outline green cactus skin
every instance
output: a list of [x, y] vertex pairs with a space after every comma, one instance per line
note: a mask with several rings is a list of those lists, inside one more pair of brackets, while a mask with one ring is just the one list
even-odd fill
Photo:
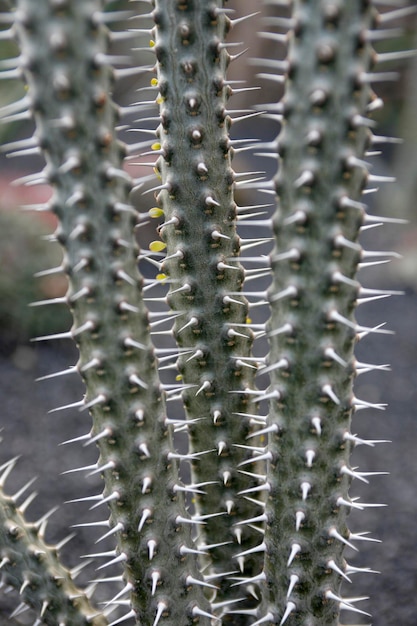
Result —
[[364, 157], [372, 139], [366, 109], [374, 97], [368, 78], [374, 51], [366, 38], [367, 29], [374, 25], [375, 11], [368, 3], [353, 0], [343, 4], [295, 1], [293, 11], [294, 28], [288, 55], [288, 74], [286, 94], [281, 104], [284, 121], [277, 141], [281, 164], [274, 181], [278, 199], [278, 207], [274, 220], [275, 248], [271, 255], [273, 282], [269, 291], [271, 317], [269, 325], [271, 390], [275, 395], [270, 408], [268, 486], [267, 522], [264, 540], [266, 553], [263, 611], [258, 620], [294, 626], [334, 626], [338, 624], [340, 607], [360, 612], [347, 598], [341, 598], [340, 584], [348, 578], [349, 568], [342, 556], [345, 545], [354, 540], [346, 525], [346, 517], [350, 509], [368, 506], [349, 500], [348, 488], [353, 476], [362, 477], [348, 465], [354, 438], [350, 431], [351, 413], [362, 404], [353, 395], [352, 387], [355, 371], [353, 348], [360, 329], [355, 323], [354, 310], [362, 290], [355, 277], [362, 252], [358, 240], [359, 230], [364, 222], [364, 209], [360, 199], [369, 176]]
[[1, 467], [0, 484], [0, 567], [2, 574], [2, 581], [19, 591], [22, 602], [34, 609], [40, 616], [43, 623], [49, 626], [104, 626], [108, 624], [107, 619], [91, 605], [85, 593], [76, 587], [69, 572], [59, 561], [58, 547], [47, 545], [44, 540], [46, 522], [28, 523], [23, 516], [24, 502], [20, 508], [17, 504], [18, 496], [7, 496], [3, 491], [4, 483], [16, 460], [12, 460]]
[[132, 609], [129, 614], [142, 625], [153, 624], [163, 617], [166, 624], [190, 622], [207, 623], [208, 602], [203, 598], [202, 583], [190, 543], [190, 521], [186, 514], [164, 407], [163, 394], [156, 370], [154, 353], [149, 337], [149, 326], [141, 295], [141, 279], [137, 270], [137, 248], [133, 234], [134, 220], [128, 198], [132, 184], [122, 165], [125, 149], [115, 138], [117, 110], [111, 99], [112, 73], [105, 59], [109, 34], [99, 19], [102, 3], [96, 0], [63, 2], [20, 0], [17, 29], [23, 59], [31, 59], [24, 69], [37, 128], [36, 134], [47, 160], [45, 175], [55, 191], [50, 206], [60, 220], [56, 236], [65, 249], [65, 269], [71, 282], [66, 299], [72, 310], [74, 323], [69, 335], [76, 341], [80, 352], [78, 368], [87, 386], [87, 395], [81, 409], [89, 409], [94, 420], [90, 438], [97, 442], [101, 454], [96, 465], [83, 469], [104, 475], [105, 489], [98, 505], [108, 503], [111, 514], [108, 534], [117, 533], [117, 547], [102, 567], [119, 562], [125, 567], [125, 593], [132, 592]]
[[[252, 454], [247, 437], [251, 430], [249, 419], [241, 414], [252, 412], [246, 389], [253, 388], [253, 370], [245, 366], [245, 358], [250, 356], [252, 333], [249, 328], [242, 329], [248, 314], [248, 305], [241, 292], [245, 272], [238, 261], [239, 239], [236, 233], [236, 206], [233, 199], [234, 173], [231, 166], [231, 151], [227, 132], [232, 122], [225, 105], [232, 91], [225, 78], [230, 57], [224, 47], [224, 40], [231, 23], [222, 10], [223, 2], [157, 0], [154, 11], [158, 85], [161, 103], [160, 108], [161, 123], [158, 129], [162, 153], [156, 164], [161, 174], [162, 184], [157, 199], [164, 212], [165, 221], [161, 228], [161, 236], [167, 247], [163, 270], [170, 278], [171, 286], [167, 299], [171, 309], [181, 313], [176, 319], [173, 330], [178, 346], [186, 352], [176, 362], [185, 387], [182, 395], [189, 424], [190, 451], [197, 459], [191, 460], [193, 483], [212, 482], [204, 487], [204, 494], [195, 494], [195, 504], [198, 516], [209, 516], [199, 538], [207, 545], [221, 544], [210, 550], [212, 565], [209, 572], [219, 574], [240, 569], [248, 578], [258, 573], [262, 567], [262, 556], [258, 552], [243, 554], [258, 544], [259, 534], [244, 522], [262, 515], [262, 508], [245, 498], [256, 481], [239, 471], [241, 466]], [[218, 601], [233, 597], [232, 581], [226, 579], [218, 583], [222, 588], [217, 597]], [[238, 586], [234, 588], [235, 596], [241, 597], [247, 593]]]

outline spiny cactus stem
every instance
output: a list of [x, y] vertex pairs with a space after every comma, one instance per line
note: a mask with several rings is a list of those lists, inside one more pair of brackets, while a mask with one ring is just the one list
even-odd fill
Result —
[[[236, 234], [236, 208], [233, 198], [234, 173], [232, 169], [228, 135], [230, 120], [225, 106], [231, 90], [224, 79], [230, 57], [223, 43], [230, 23], [223, 13], [223, 1], [184, 1], [180, 5], [172, 0], [158, 0], [155, 4], [155, 43], [161, 122], [158, 131], [162, 154], [155, 163], [163, 180], [158, 200], [165, 214], [165, 222], [159, 231], [167, 246], [167, 257], [162, 267], [173, 285], [168, 295], [169, 306], [174, 310], [184, 312], [174, 323], [174, 333], [178, 345], [191, 353], [180, 356], [177, 363], [184, 384], [183, 399], [189, 422], [188, 430], [192, 454], [205, 453], [203, 460], [191, 461], [193, 482], [212, 481], [203, 494], [195, 494], [195, 505], [199, 515], [217, 513], [218, 517], [208, 518], [200, 537], [207, 544], [220, 543], [221, 547], [209, 551], [214, 572], [220, 574], [229, 570], [231, 562], [238, 564], [237, 555], [259, 543], [259, 534], [247, 525], [237, 529], [235, 523], [259, 515], [259, 506], [249, 503], [240, 492], [254, 485], [252, 479], [239, 472], [240, 464], [253, 454], [248, 450], [237, 446], [250, 432], [249, 420], [243, 419], [237, 414], [249, 410], [251, 402], [245, 391], [253, 386], [253, 370], [242, 365], [245, 357], [249, 357], [252, 341], [251, 331], [240, 332], [239, 325], [245, 324], [248, 308], [241, 291], [245, 272], [238, 262], [239, 240]], [[259, 554], [240, 556], [242, 566], [251, 575], [261, 567]], [[227, 579], [219, 583], [232, 594]]]
[[36, 3], [20, 0], [17, 30], [23, 57], [33, 60], [25, 70], [39, 140], [47, 159], [46, 174], [54, 190], [52, 207], [59, 220], [56, 236], [65, 249], [65, 265], [71, 282], [66, 298], [73, 312], [74, 325], [67, 335], [77, 343], [80, 353], [78, 367], [88, 390], [82, 407], [90, 410], [93, 420], [92, 440], [96, 441], [101, 455], [96, 465], [83, 469], [104, 475], [105, 487], [100, 503], [107, 503], [111, 511], [110, 530], [117, 529], [117, 549], [99, 569], [118, 563], [123, 564], [127, 585], [124, 592], [131, 594], [133, 614], [141, 625], [153, 624], [163, 605], [159, 618], [166, 615], [165, 623], [175, 624], [185, 619], [208, 623], [209, 606], [203, 595], [202, 582], [191, 547], [191, 528], [180, 520], [188, 520], [182, 492], [174, 489], [179, 483], [176, 460], [172, 456], [171, 426], [167, 424], [163, 392], [158, 378], [146, 311], [141, 294], [142, 281], [137, 269], [137, 247], [134, 236], [135, 213], [119, 209], [128, 205], [132, 182], [121, 166], [126, 151], [115, 135], [117, 108], [109, 96], [112, 89], [113, 73], [107, 63], [108, 30], [96, 19], [103, 7], [100, 0], [81, 0], [57, 5], [47, 0]]
[[[342, 554], [349, 535], [345, 518], [354, 504], [347, 494], [352, 477], [349, 464], [351, 444], [344, 436], [349, 432], [354, 400], [352, 389], [354, 370], [353, 348], [358, 328], [353, 315], [360, 287], [355, 278], [362, 251], [357, 238], [365, 215], [359, 201], [367, 179], [367, 166], [364, 160], [370, 134], [365, 111], [373, 95], [367, 81], [361, 80], [370, 70], [373, 52], [363, 35], [364, 29], [373, 25], [374, 10], [363, 2], [354, 0], [341, 6], [327, 1], [320, 3], [295, 1], [293, 12], [294, 27], [288, 57], [287, 89], [282, 105], [284, 121], [277, 143], [282, 165], [274, 181], [279, 202], [274, 220], [275, 247], [271, 255], [273, 282], [268, 294], [271, 308], [269, 366], [272, 394], [269, 424], [268, 503], [265, 511], [267, 518], [264, 599], [261, 617], [272, 613], [274, 622], [291, 626], [336, 626], [339, 622], [339, 609], [354, 606], [340, 595], [340, 586], [346, 575]], [[284, 361], [286, 366], [273, 366]]]

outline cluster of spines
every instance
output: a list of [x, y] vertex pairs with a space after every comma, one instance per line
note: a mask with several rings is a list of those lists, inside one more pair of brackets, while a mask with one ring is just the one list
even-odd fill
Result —
[[[110, 96], [114, 75], [107, 52], [109, 33], [103, 22], [107, 19], [98, 0], [70, 2], [41, 2], [36, 4], [22, 0], [17, 10], [15, 28], [21, 51], [20, 65], [28, 84], [28, 104], [36, 123], [36, 139], [46, 158], [46, 167], [36, 180], [51, 183], [54, 192], [49, 205], [60, 221], [55, 235], [66, 251], [63, 267], [71, 282], [65, 298], [40, 304], [68, 303], [74, 320], [71, 330], [57, 337], [74, 339], [79, 349], [80, 358], [75, 369], [80, 373], [87, 386], [87, 396], [76, 405], [92, 414], [93, 426], [87, 440], [97, 444], [101, 456], [94, 465], [73, 470], [103, 475], [105, 482], [104, 494], [90, 497], [95, 506], [108, 505], [110, 509], [108, 528], [102, 538], [115, 535], [117, 546], [114, 551], [91, 555], [106, 559], [100, 571], [118, 562], [124, 567], [124, 588], [108, 605], [116, 607], [130, 597], [130, 610], [114, 624], [131, 617], [143, 623], [190, 621], [207, 622], [209, 605], [203, 596], [203, 582], [196, 565], [196, 554], [191, 544], [191, 520], [186, 511], [168, 422], [164, 405], [164, 392], [158, 378], [154, 353], [149, 334], [149, 324], [141, 293], [142, 281], [137, 269], [137, 247], [134, 236], [135, 212], [128, 201], [132, 183], [122, 166], [126, 150], [114, 135], [119, 113]], [[36, 340], [54, 339], [49, 335]]]
[[355, 370], [353, 351], [355, 340], [373, 329], [361, 328], [354, 320], [354, 310], [362, 295], [381, 296], [385, 293], [361, 288], [355, 275], [364, 254], [357, 238], [366, 218], [361, 196], [370, 178], [365, 155], [371, 143], [369, 112], [375, 99], [371, 86], [373, 50], [365, 35], [375, 24], [376, 13], [373, 6], [356, 1], [344, 6], [324, 1], [318, 9], [314, 3], [295, 1], [291, 20], [292, 34], [286, 65], [286, 89], [284, 99], [271, 111], [282, 116], [282, 129], [274, 145], [280, 158], [280, 168], [273, 181], [278, 204], [273, 223], [275, 246], [270, 256], [273, 281], [268, 294], [270, 306], [268, 370], [270, 374], [269, 451], [270, 456], [265, 484], [267, 491], [263, 603], [256, 623], [335, 625], [339, 623], [339, 609], [365, 613], [355, 606], [359, 598], [343, 598], [339, 586], [353, 572], [342, 556], [345, 546], [364, 536], [349, 532], [345, 519], [351, 509], [377, 505], [363, 504], [349, 497], [348, 490], [352, 478], [366, 479], [349, 464], [351, 448], [358, 442], [350, 431], [351, 412], [364, 407], [382, 408], [356, 399], [353, 393]]

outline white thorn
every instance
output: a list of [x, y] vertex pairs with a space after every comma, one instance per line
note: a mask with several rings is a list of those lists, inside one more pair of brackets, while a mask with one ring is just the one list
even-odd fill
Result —
[[128, 557], [127, 556], [123, 551], [122, 553], [107, 563], [97, 568], [97, 571], [118, 563], [122, 562], [127, 561]]
[[359, 573], [371, 573], [380, 574], [381, 572], [379, 571], [364, 567], [356, 567], [346, 563], [346, 573], [350, 574]]
[[262, 582], [266, 580], [266, 576], [264, 571], [261, 572], [261, 573], [255, 576], [248, 578], [246, 577], [233, 584], [232, 587], [250, 583], [255, 583]]
[[147, 459], [151, 457], [147, 444], [144, 442], [142, 442], [138, 447], [139, 449]]
[[[207, 390], [211, 388], [211, 386], [212, 386], [210, 381], [206, 380], [207, 381], [204, 381], [200, 388], [197, 391], [195, 395], [197, 396], [198, 395], [202, 392]], [[220, 455], [220, 452], [219, 453]]]
[[124, 527], [123, 523], [119, 522], [117, 524], [106, 533], [99, 538], [99, 539], [95, 541], [95, 545], [96, 544], [107, 538], [120, 531], [124, 531]]
[[321, 418], [317, 416], [316, 416], [311, 419], [312, 426], [314, 427], [314, 428], [318, 436], [320, 436], [322, 431], [321, 426]]
[[142, 494], [146, 493], [149, 489], [152, 483], [152, 479], [150, 476], [146, 476], [143, 478], [142, 485]]
[[250, 549], [244, 551], [234, 556], [233, 558], [238, 558], [246, 556], [252, 554], [260, 552], [265, 552], [266, 550], [266, 545], [264, 541], [260, 544]]
[[293, 591], [295, 586], [298, 582], [299, 580], [299, 576], [295, 574], [292, 574], [290, 577], [290, 582], [288, 588], [286, 597], [289, 598]]
[[350, 583], [352, 582], [342, 569], [335, 563], [334, 559], [330, 559], [327, 563], [327, 567], [337, 573]]
[[136, 615], [134, 610], [131, 610], [126, 614], [119, 618], [109, 624], [109, 626], [115, 626], [120, 623], [127, 620]]
[[242, 537], [242, 529], [240, 528], [234, 528], [233, 531], [236, 537], [236, 539], [239, 545], [241, 545]]
[[151, 596], [154, 596], [156, 591], [157, 585], [161, 578], [161, 574], [159, 570], [154, 570], [151, 575], [152, 583]]
[[269, 621], [270, 622], [273, 624], [275, 621], [274, 615], [270, 612], [268, 612], [265, 616], [261, 618], [252, 624], [251, 626], [259, 626]]
[[207, 555], [208, 553], [204, 551], [199, 550], [190, 548], [185, 545], [182, 545], [179, 551], [181, 555], [192, 554], [203, 555]]
[[70, 404], [65, 404], [61, 406], [57, 406], [55, 409], [51, 409], [47, 412], [49, 413], [55, 413], [58, 411], [63, 411], [66, 409], [72, 409], [82, 407], [84, 406], [84, 400], [80, 400], [79, 402], [73, 402]]
[[296, 543], [292, 543], [291, 548], [290, 555], [287, 562], [287, 567], [289, 567], [298, 553], [301, 551], [301, 547], [300, 544]]
[[118, 592], [113, 598], [105, 603], [106, 607], [114, 603], [120, 598], [124, 595], [129, 592], [133, 589], [133, 587], [132, 583], [128, 582], [123, 588], [123, 589]]
[[349, 539], [353, 541], [366, 541], [378, 543], [381, 543], [381, 540], [380, 540], [373, 538], [367, 536], [369, 532], [364, 532], [360, 533], [349, 533]]
[[147, 543], [148, 551], [148, 557], [150, 561], [152, 560], [155, 553], [155, 550], [157, 543], [154, 539], [150, 539]]
[[279, 626], [282, 626], [287, 620], [290, 615], [296, 608], [296, 606], [294, 602], [288, 601], [290, 602], [287, 602], [286, 608], [283, 616], [280, 622]]
[[302, 497], [303, 501], [307, 500], [308, 495], [311, 489], [311, 485], [310, 483], [305, 481], [306, 482], [302, 482], [301, 485]]
[[305, 513], [302, 511], [297, 511], [295, 516], [296, 518], [296, 531], [298, 532], [300, 529], [301, 525], [305, 518]]
[[152, 513], [151, 509], [147, 508], [146, 508], [144, 509], [143, 509], [140, 521], [138, 527], [138, 532], [140, 532], [148, 518], [150, 517]]
[[340, 401], [330, 384], [326, 384], [322, 386], [322, 392], [330, 398], [336, 405], [340, 405]]
[[212, 584], [202, 580], [197, 579], [190, 575], [186, 577], [186, 581], [185, 581], [187, 585], [191, 585], [195, 584], [195, 585], [209, 588], [214, 589], [219, 589], [214, 585], [212, 585]]
[[235, 523], [234, 526], [237, 526], [247, 524], [263, 522], [268, 522], [268, 516], [265, 514], [261, 514], [261, 515], [250, 518], [244, 520], [240, 520], [240, 521]]
[[328, 358], [330, 358], [341, 365], [343, 367], [347, 367], [348, 363], [338, 355], [332, 347], [327, 347], [324, 351], [324, 355]]
[[368, 599], [368, 597], [344, 598], [340, 597], [335, 594], [330, 590], [325, 592], [325, 597], [339, 602], [340, 609], [352, 610], [351, 611], [368, 616], [370, 616], [370, 614], [354, 607], [352, 603]]
[[167, 603], [160, 601], [157, 606], [157, 610], [155, 618], [152, 626], [157, 626], [158, 622], [159, 622], [161, 617], [163, 613], [167, 608]]
[[201, 609], [197, 606], [193, 606], [192, 612], [193, 616], [201, 616], [220, 621], [220, 618]]
[[335, 527], [331, 527], [328, 531], [328, 535], [333, 538], [336, 539], [345, 545], [356, 551], [358, 551], [358, 549], [351, 543], [339, 533]]
[[315, 450], [311, 449], [307, 449], [305, 454], [306, 458], [306, 464], [308, 468], [311, 468], [316, 455]]
[[110, 502], [114, 500], [119, 500], [120, 498], [120, 493], [117, 491], [115, 491], [105, 498], [102, 498], [102, 500], [91, 507], [90, 506], [90, 510], [92, 510], [100, 506], [105, 503]]

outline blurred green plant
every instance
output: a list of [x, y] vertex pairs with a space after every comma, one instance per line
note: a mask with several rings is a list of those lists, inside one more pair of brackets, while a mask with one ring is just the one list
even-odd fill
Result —
[[59, 266], [63, 254], [55, 241], [46, 246], [44, 240], [50, 231], [47, 223], [35, 215], [22, 214], [17, 211], [0, 209], [0, 265], [2, 269], [0, 273], [0, 345], [2, 350], [11, 351], [19, 343], [25, 342], [37, 334], [46, 332], [52, 327], [55, 333], [68, 327], [71, 317], [66, 307], [42, 307], [30, 306], [31, 302], [62, 296], [66, 289], [66, 279], [61, 275], [47, 274], [34, 281], [33, 274], [42, 268]]

